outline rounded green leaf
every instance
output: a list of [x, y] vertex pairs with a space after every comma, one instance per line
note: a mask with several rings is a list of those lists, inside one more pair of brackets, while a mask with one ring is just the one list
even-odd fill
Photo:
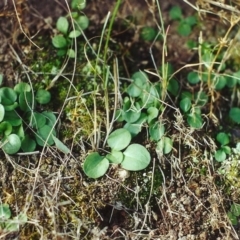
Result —
[[199, 76], [197, 72], [190, 72], [189, 74], [188, 72], [187, 78], [188, 82], [192, 84], [197, 84], [200, 80]]
[[127, 147], [129, 144], [131, 140], [131, 135], [128, 130], [124, 129], [125, 128], [121, 128], [116, 130], [110, 134], [107, 140], [108, 145], [114, 150], [118, 151], [123, 149]]
[[214, 156], [216, 160], [216, 161], [221, 162], [223, 162], [226, 158], [226, 153], [221, 149], [219, 150], [217, 150], [215, 154], [214, 155]]
[[121, 167], [127, 170], [132, 171], [136, 171], [144, 169], [149, 165], [151, 159], [150, 154], [147, 150], [146, 148], [141, 145], [137, 144], [132, 144], [122, 153], [124, 154], [124, 158], [121, 164]]
[[186, 36], [190, 35], [191, 31], [192, 31], [191, 26], [187, 23], [183, 21], [184, 22], [180, 22], [180, 23], [177, 30], [180, 35], [182, 36]]
[[66, 34], [68, 30], [69, 25], [68, 21], [66, 17], [61, 16], [61, 17], [58, 18], [56, 25], [57, 29], [64, 34]]
[[21, 146], [21, 141], [19, 137], [15, 134], [11, 134], [5, 138], [4, 141], [2, 149], [8, 154], [14, 154], [18, 152]]
[[36, 147], [36, 143], [35, 140], [34, 140], [27, 135], [26, 135], [23, 140], [21, 146], [21, 148], [23, 152], [32, 152], [34, 151]]
[[240, 123], [240, 108], [234, 107], [236, 108], [231, 108], [230, 112], [229, 113], [229, 117], [236, 123]]
[[188, 124], [192, 127], [198, 129], [200, 129], [201, 128], [203, 124], [201, 116], [201, 114], [196, 113], [192, 113], [188, 115], [187, 120]]
[[157, 34], [157, 31], [152, 27], [144, 27], [141, 29], [140, 36], [144, 41], [153, 41], [155, 38]]
[[68, 49], [67, 51], [67, 55], [71, 58], [75, 58], [76, 56], [76, 52], [72, 49]]
[[31, 88], [29, 84], [24, 82], [22, 82], [18, 83], [18, 84], [14, 86], [14, 91], [18, 93], [19, 94], [22, 92], [30, 92], [31, 90]]
[[72, 38], [76, 38], [81, 35], [81, 32], [77, 30], [72, 30], [69, 34], [69, 36], [67, 37]]
[[149, 107], [147, 110], [148, 117], [147, 115], [148, 118], [147, 121], [149, 124], [153, 119], [157, 118], [159, 114], [159, 110], [155, 107]]
[[234, 213], [235, 216], [239, 217], [240, 215], [240, 204], [234, 203], [231, 205], [231, 212]]
[[181, 110], [185, 113], [189, 111], [191, 107], [192, 103], [191, 105], [191, 100], [187, 97], [183, 99], [180, 101], [180, 106]]
[[54, 139], [53, 141], [52, 135], [55, 135], [55, 130], [52, 131], [52, 128], [50, 126], [46, 125], [36, 131], [35, 137], [38, 145], [43, 146], [47, 144], [48, 145], [53, 145], [54, 143]]
[[54, 47], [58, 48], [62, 48], [67, 47], [67, 41], [63, 36], [59, 35], [56, 36], [52, 38], [52, 43]]
[[156, 151], [161, 153], [166, 154], [170, 153], [172, 149], [173, 143], [171, 139], [167, 137], [163, 137], [157, 144]]
[[85, 160], [83, 166], [83, 170], [88, 177], [93, 178], [98, 178], [104, 175], [108, 169], [109, 167], [109, 163], [108, 159], [104, 157], [99, 155], [97, 152], [92, 152]]
[[0, 106], [0, 123], [3, 119], [5, 114], [5, 110], [3, 105], [1, 103]]
[[175, 6], [171, 8], [169, 14], [171, 19], [174, 20], [180, 20], [182, 17], [182, 11], [180, 7], [179, 6]]
[[83, 30], [87, 29], [89, 25], [89, 18], [84, 15], [83, 16], [79, 16], [77, 20], [76, 20], [79, 27]]
[[41, 104], [45, 104], [49, 103], [51, 99], [51, 95], [49, 91], [42, 89], [38, 89], [40, 90], [37, 90], [35, 98], [37, 102]]
[[221, 132], [217, 134], [216, 138], [219, 143], [221, 143], [221, 145], [227, 145], [230, 141], [228, 134], [224, 133], [225, 132]]
[[12, 89], [8, 87], [3, 87], [1, 88], [0, 89], [0, 97], [2, 105], [10, 105], [14, 104], [17, 99], [17, 95], [15, 91]]
[[123, 153], [119, 151], [115, 151], [113, 150], [112, 152], [106, 155], [106, 157], [111, 163], [120, 164], [122, 162], [123, 158]]
[[167, 89], [173, 96], [177, 96], [178, 95], [179, 85], [178, 81], [175, 79], [170, 79], [168, 84]]
[[227, 84], [227, 80], [226, 77], [221, 75], [222, 76], [220, 76], [215, 79], [214, 86], [215, 90], [219, 90], [223, 89], [226, 85]]

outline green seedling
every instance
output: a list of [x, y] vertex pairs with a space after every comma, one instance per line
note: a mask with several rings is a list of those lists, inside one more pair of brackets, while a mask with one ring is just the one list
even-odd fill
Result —
[[201, 114], [201, 109], [208, 101], [208, 97], [206, 93], [204, 92], [199, 92], [195, 94], [193, 94], [189, 92], [182, 92], [181, 97], [180, 103], [179, 104], [181, 109], [185, 115], [187, 119], [188, 124], [192, 127], [198, 129], [202, 128], [203, 122]]
[[226, 158], [228, 156], [226, 155], [231, 153], [231, 148], [227, 145], [231, 142], [230, 141], [228, 134], [224, 133], [225, 132], [221, 132], [217, 134], [216, 138], [217, 142], [221, 144], [220, 148], [218, 149], [214, 155], [214, 156], [216, 160], [216, 161], [221, 162], [223, 162]]
[[26, 223], [27, 222], [27, 218], [26, 214], [22, 213], [13, 218], [11, 218], [11, 211], [8, 204], [0, 204], [0, 231], [3, 232], [7, 233], [19, 231], [20, 225], [22, 225]]
[[240, 215], [240, 204], [234, 203], [231, 206], [231, 207], [227, 214], [229, 218], [229, 219], [233, 225], [237, 225], [238, 223], [238, 218]]
[[88, 155], [88, 156], [85, 160], [83, 165], [83, 169], [86, 175], [91, 178], [98, 178], [104, 175], [108, 169], [110, 163], [116, 164], [120, 164], [121, 168], [131, 171], [138, 171], [144, 169], [149, 165], [151, 157], [149, 153], [146, 148], [141, 145], [137, 144], [130, 144], [132, 137], [129, 131], [123, 128], [121, 128], [116, 130], [110, 134], [107, 140], [108, 145], [111, 149], [111, 151], [108, 155], [100, 156], [98, 152], [94, 152]]
[[189, 36], [192, 31], [193, 26], [196, 25], [197, 21], [196, 17], [195, 16], [191, 16], [184, 18], [182, 12], [181, 8], [179, 6], [175, 6], [173, 7], [172, 7], [169, 14], [170, 14], [170, 18], [173, 20], [179, 21], [179, 24], [177, 29], [178, 33], [182, 36]]
[[43, 106], [51, 101], [51, 96], [50, 92], [44, 89], [40, 89], [35, 92], [32, 90], [29, 84], [22, 82], [16, 85], [13, 89], [8, 87], [0, 87], [0, 137], [1, 147], [6, 154], [14, 154], [20, 151], [27, 152], [32, 152], [39, 146], [51, 145], [55, 144], [57, 148], [68, 154], [69, 152], [68, 148], [56, 138], [56, 132], [55, 128], [56, 120], [56, 116], [50, 111], [36, 112], [37, 106]]
[[149, 41], [149, 42], [154, 40], [156, 37], [158, 33], [156, 29], [152, 27], [143, 27], [141, 30], [140, 35], [141, 39], [143, 39], [145, 41]]
[[[71, 12], [71, 17], [73, 21], [74, 22], [74, 26], [71, 30], [70, 28], [69, 19], [70, 17], [66, 17], [62, 16], [58, 18], [56, 25], [56, 27], [59, 32], [59, 34], [58, 34], [52, 38], [52, 43], [54, 47], [58, 49], [57, 54], [59, 56], [63, 56], [67, 54], [70, 58], [74, 58], [76, 57], [76, 53], [74, 49], [72, 49], [73, 41], [75, 39], [81, 35], [83, 30], [87, 28], [89, 24], [89, 20], [85, 15], [81, 15], [77, 12]], [[71, 7], [72, 6], [74, 10], [77, 9], [82, 9], [85, 7], [86, 1], [81, 1], [77, 0], [79, 1], [72, 1]]]

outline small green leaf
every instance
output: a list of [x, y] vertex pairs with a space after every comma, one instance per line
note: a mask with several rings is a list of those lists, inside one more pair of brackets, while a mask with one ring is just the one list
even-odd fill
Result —
[[187, 121], [190, 126], [194, 128], [199, 129], [201, 128], [203, 124], [201, 114], [195, 113], [190, 113], [189, 115], [188, 113]]
[[144, 169], [149, 165], [151, 158], [149, 153], [146, 148], [141, 145], [137, 144], [132, 144], [122, 153], [124, 154], [124, 158], [121, 164], [121, 167], [127, 170], [132, 171], [138, 171]]
[[232, 225], [237, 225], [238, 223], [237, 217], [231, 212], [228, 212], [227, 214], [230, 221], [231, 221]]
[[73, 30], [70, 32], [68, 37], [71, 38], [76, 38], [81, 35], [81, 32], [78, 30]]
[[88, 1], [84, 0], [72, 0], [71, 3], [71, 8], [77, 10], [81, 10], [85, 8], [86, 6], [86, 2]]
[[147, 121], [149, 123], [154, 119], [158, 117], [159, 113], [159, 110], [155, 107], [149, 107], [147, 110], [147, 115], [148, 113], [147, 118], [148, 118]]
[[231, 205], [231, 210], [230, 210], [235, 216], [239, 217], [240, 215], [240, 204], [235, 203]]
[[14, 104], [17, 99], [17, 95], [15, 91], [12, 89], [8, 87], [3, 87], [1, 88], [0, 89], [0, 97], [2, 105], [7, 106], [5, 105], [10, 105]]
[[221, 143], [221, 145], [227, 145], [230, 141], [228, 134], [224, 133], [225, 132], [221, 132], [217, 134], [216, 138], [219, 143]]
[[220, 90], [224, 88], [226, 86], [227, 82], [226, 77], [221, 75], [222, 76], [219, 76], [215, 78], [215, 82], [213, 83], [214, 85], [214, 89], [216, 90]]
[[15, 134], [11, 134], [5, 138], [4, 139], [3, 145], [2, 149], [3, 149], [5, 153], [10, 154], [14, 154], [18, 152], [21, 146], [21, 141], [19, 137]]
[[129, 109], [123, 113], [124, 120], [129, 123], [133, 123], [137, 121], [140, 118], [141, 114], [140, 108], [141, 108], [139, 103], [137, 101], [134, 106], [133, 104], [130, 109]]
[[76, 56], [76, 52], [72, 49], [68, 49], [67, 51], [67, 55], [71, 58], [75, 58]]
[[188, 82], [192, 84], [196, 84], [200, 81], [199, 76], [197, 72], [190, 72], [189, 74], [188, 72], [187, 78]]
[[177, 96], [178, 95], [179, 85], [178, 81], [175, 79], [170, 79], [168, 85], [167, 89], [173, 96]]
[[191, 107], [192, 106], [191, 101], [189, 98], [185, 98], [180, 101], [180, 106], [181, 110], [185, 113], [189, 111]]
[[56, 134], [55, 130], [52, 130], [52, 127], [48, 126], [49, 125], [44, 125], [42, 128], [38, 129], [38, 130], [35, 135], [36, 140], [38, 144], [38, 145], [42, 146], [47, 145], [53, 145], [54, 143], [53, 137], [51, 136], [56, 135]]
[[36, 104], [35, 103], [34, 99], [33, 94], [32, 92], [21, 92], [19, 96], [19, 106], [21, 110], [26, 112], [30, 111], [34, 109]]
[[87, 29], [89, 25], [89, 18], [84, 15], [83, 16], [79, 16], [77, 20], [76, 21], [79, 27], [83, 30]]
[[31, 126], [32, 127], [36, 129], [39, 129], [43, 127], [46, 123], [46, 121], [47, 121], [45, 116], [40, 113], [36, 112], [35, 112], [33, 113], [32, 113], [30, 117], [32, 121]]
[[36, 147], [36, 143], [35, 140], [34, 140], [27, 135], [26, 135], [22, 142], [21, 147], [22, 151], [25, 152], [32, 152], [34, 151]]
[[166, 154], [170, 153], [172, 149], [173, 143], [171, 139], [167, 137], [163, 137], [157, 144], [156, 151], [161, 153]]
[[123, 153], [119, 151], [115, 151], [113, 150], [112, 152], [106, 155], [106, 157], [111, 163], [120, 164], [123, 160]]
[[53, 112], [49, 111], [45, 111], [40, 114], [44, 115], [47, 121], [46, 120], [46, 125], [51, 126], [49, 127], [53, 127], [55, 124], [57, 120], [55, 114]]
[[236, 108], [231, 108], [229, 113], [229, 117], [235, 122], [239, 124], [240, 122], [240, 108], [234, 107]]
[[159, 122], [155, 122], [155, 123], [150, 125], [149, 129], [149, 133], [152, 140], [159, 141], [157, 140], [161, 139], [165, 132], [165, 128], [163, 124]]
[[110, 134], [107, 140], [108, 145], [114, 150], [116, 150], [118, 151], [123, 149], [127, 147], [129, 144], [131, 140], [131, 134], [126, 129], [122, 128], [116, 130]]
[[5, 228], [4, 226], [4, 231], [9, 232], [14, 232], [19, 231], [19, 228], [21, 224], [25, 224], [27, 221], [27, 215], [23, 213], [20, 213], [19, 215], [13, 218], [13, 220], [8, 220], [6, 223]]
[[58, 18], [56, 25], [57, 28], [61, 33], [66, 34], [68, 30], [69, 25], [68, 21], [66, 17], [61, 16], [61, 17]]
[[104, 175], [108, 169], [109, 167], [109, 162], [107, 158], [99, 155], [100, 154], [96, 152], [92, 152], [85, 160], [83, 166], [83, 170], [88, 177], [93, 178], [98, 178]]
[[218, 149], [214, 155], [215, 159], [219, 162], [223, 162], [226, 158], [226, 154], [221, 148], [219, 151]]
[[54, 141], [57, 148], [58, 149], [64, 153], [65, 154], [69, 154], [71, 151], [70, 150], [66, 145], [53, 135], [52, 136], [52, 137]]
[[10, 218], [11, 216], [11, 211], [8, 204], [0, 204], [0, 220], [3, 221], [1, 220], [6, 220]]
[[180, 23], [177, 30], [178, 32], [181, 36], [185, 36], [185, 37], [189, 36], [192, 30], [190, 25], [187, 23], [183, 21], [184, 22], [180, 22]]
[[24, 82], [21, 82], [17, 84], [14, 86], [14, 91], [18, 93], [19, 94], [22, 92], [30, 92], [31, 90], [31, 88], [29, 84]]
[[179, 6], [175, 6], [171, 8], [169, 14], [171, 19], [174, 20], [178, 20], [182, 19], [182, 11], [180, 7]]
[[65, 39], [66, 38], [60, 35], [58, 35], [52, 38], [52, 43], [54, 47], [58, 48], [62, 48], [67, 47], [67, 40]]
[[0, 123], [0, 134], [6, 136], [10, 135], [12, 131], [12, 125], [8, 122], [4, 121]]
[[51, 95], [49, 91], [42, 89], [38, 89], [36, 93], [36, 94], [35, 98], [37, 102], [41, 104], [45, 104], [49, 103], [51, 99]]
[[152, 27], [144, 27], [141, 29], [140, 36], [144, 41], [153, 41], [155, 38], [157, 34], [157, 31]]

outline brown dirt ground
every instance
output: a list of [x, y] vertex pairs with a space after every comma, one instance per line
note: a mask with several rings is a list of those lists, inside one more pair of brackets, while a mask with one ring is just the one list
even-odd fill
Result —
[[[87, 181], [82, 174], [80, 156], [63, 157], [54, 150], [46, 150], [41, 156], [17, 157], [1, 156], [0, 180], [0, 198], [2, 202], [11, 204], [12, 213], [17, 213], [21, 209], [28, 209], [29, 223], [17, 233], [9, 234], [5, 239], [41, 239], [68, 239], [177, 239], [181, 240], [194, 239], [200, 240], [231, 239], [239, 239], [227, 218], [225, 208], [229, 202], [223, 198], [223, 192], [216, 187], [215, 183], [218, 178], [213, 172], [210, 155], [203, 156], [202, 161], [194, 166], [194, 170], [190, 174], [185, 171], [193, 166], [188, 156], [194, 154], [198, 157], [203, 155], [203, 150], [199, 149], [199, 153], [196, 153], [197, 143], [189, 138], [193, 145], [187, 149], [183, 149], [181, 154], [176, 149], [171, 160], [164, 158], [158, 159], [156, 163], [163, 172], [172, 172], [166, 176], [164, 184], [159, 186], [162, 194], [155, 196], [156, 206], [150, 210], [147, 206], [132, 212], [126, 207], [118, 207], [113, 204], [117, 193], [123, 184], [111, 171], [109, 176], [100, 181]], [[4, 74], [4, 85], [12, 86], [21, 79], [20, 64], [16, 59], [13, 49], [18, 53], [23, 62], [27, 52], [37, 48], [34, 44], [34, 39], [45, 34], [52, 36], [54, 32], [54, 23], [59, 16], [66, 12], [66, 7], [64, 1], [34, 0], [21, 0], [14, 2], [18, 15], [18, 20], [11, 0], [0, 2], [0, 72]], [[118, 14], [118, 22], [130, 15], [135, 15], [137, 19], [136, 31], [126, 32], [117, 29], [113, 29], [113, 38], [125, 46], [121, 60], [127, 62], [126, 76], [138, 69], [152, 68], [151, 59], [149, 53], [150, 44], [142, 42], [139, 38], [139, 25], [154, 25], [153, 17], [148, 8], [147, 1], [142, 0], [129, 1], [125, 0]], [[175, 24], [168, 19], [168, 12], [172, 5], [178, 4], [182, 6], [186, 15], [193, 13], [193, 9], [182, 1], [170, 0], [164, 2], [161, 7], [166, 26], [170, 26], [168, 41], [168, 55], [167, 60], [173, 64], [176, 69], [195, 60], [196, 54], [186, 47], [184, 38], [180, 38], [175, 32]], [[84, 11], [91, 21], [90, 27], [87, 33], [89, 37], [100, 34], [107, 12], [112, 10], [114, 1], [100, 0], [98, 1], [88, 1], [87, 7]], [[153, 54], [157, 65], [161, 62], [162, 45], [158, 43], [153, 48]], [[204, 35], [217, 31], [215, 23], [210, 20], [206, 20]], [[203, 143], [206, 136], [200, 137], [195, 133], [194, 137]], [[198, 38], [198, 29], [189, 37], [193, 39]], [[199, 170], [204, 168], [209, 174], [201, 175]], [[73, 226], [74, 222], [78, 222], [79, 229]], [[131, 54], [125, 56], [126, 48]], [[31, 37], [31, 41], [26, 38], [25, 34]], [[4, 235], [0, 235], [0, 239], [4, 239]], [[19, 28], [19, 21], [23, 29]]]

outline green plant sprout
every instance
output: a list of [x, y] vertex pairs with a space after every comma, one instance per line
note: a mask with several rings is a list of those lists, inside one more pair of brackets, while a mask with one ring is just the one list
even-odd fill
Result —
[[57, 148], [68, 154], [69, 150], [56, 136], [56, 129], [55, 131], [56, 118], [52, 111], [44, 111], [40, 113], [36, 111], [38, 105], [44, 105], [50, 102], [51, 98], [51, 95], [49, 91], [42, 89], [38, 89], [35, 93], [31, 88], [29, 84], [22, 82], [16, 85], [13, 89], [8, 87], [0, 87], [0, 135], [1, 147], [6, 154], [14, 154], [21, 150], [24, 152], [32, 152], [36, 149], [37, 145], [41, 147], [47, 145], [49, 146], [55, 144]]
[[231, 153], [231, 148], [227, 145], [231, 142], [230, 141], [228, 134], [224, 133], [225, 132], [222, 132], [218, 133], [216, 137], [217, 141], [221, 144], [220, 149], [218, 149], [214, 155], [216, 160], [219, 162], [223, 162], [226, 158], [228, 156], [226, 155]]
[[110, 163], [119, 164], [124, 169], [131, 171], [138, 171], [144, 169], [149, 165], [151, 157], [149, 153], [146, 148], [139, 144], [130, 144], [132, 137], [129, 131], [123, 128], [121, 128], [116, 130], [110, 134], [107, 140], [108, 145], [111, 149], [110, 153], [104, 156], [100, 156], [98, 152], [94, 152], [89, 154], [85, 160], [83, 165], [83, 169], [86, 175], [91, 178], [98, 178], [104, 175], [108, 169]]
[[[71, 12], [71, 17], [74, 25], [72, 31], [69, 26], [69, 22], [68, 18], [63, 16], [59, 17], [57, 21], [56, 26], [57, 29], [60, 33], [52, 38], [52, 43], [54, 47], [58, 49], [57, 54], [59, 56], [63, 56], [67, 54], [70, 58], [75, 58], [76, 54], [75, 50], [70, 47], [73, 45], [73, 39], [75, 39], [81, 35], [82, 31], [84, 31], [89, 25], [89, 19], [84, 15], [80, 15], [77, 11], [75, 12]], [[78, 9], [82, 10], [86, 5], [86, 1], [79, 0], [77, 1], [72, 1], [71, 6], [73, 10], [78, 10]]]
[[8, 204], [0, 204], [0, 231], [6, 233], [14, 232], [19, 231], [20, 225], [22, 225], [26, 223], [28, 219], [27, 220], [27, 216], [25, 213], [21, 213], [19, 214], [15, 217], [11, 219], [11, 212], [10, 208]]
[[231, 206], [230, 210], [227, 213], [229, 219], [233, 225], [237, 225], [238, 223], [238, 218], [240, 215], [240, 204], [235, 203], [234, 202]]
[[182, 36], [189, 36], [192, 31], [193, 26], [196, 25], [197, 21], [196, 17], [195, 16], [191, 16], [184, 18], [182, 12], [181, 8], [179, 6], [176, 6], [172, 7], [169, 14], [171, 19], [174, 20], [179, 21], [179, 24], [177, 29], [178, 33]]

